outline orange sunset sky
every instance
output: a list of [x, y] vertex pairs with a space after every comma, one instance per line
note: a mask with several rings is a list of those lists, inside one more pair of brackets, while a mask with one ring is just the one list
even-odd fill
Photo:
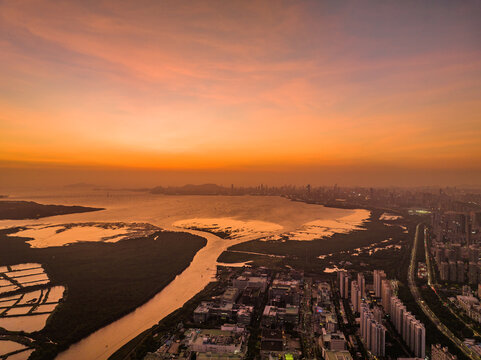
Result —
[[66, 183], [79, 181], [146, 185], [207, 182], [250, 184], [262, 182], [367, 185], [442, 185], [481, 184], [481, 1], [144, 1], [14, 1], [0, 0], [0, 174], [0, 185]]

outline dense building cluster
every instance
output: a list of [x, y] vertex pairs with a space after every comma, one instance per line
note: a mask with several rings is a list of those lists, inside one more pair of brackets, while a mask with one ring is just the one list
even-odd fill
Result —
[[147, 355], [145, 359], [241, 359], [246, 356], [248, 339], [251, 335], [249, 330], [253, 322], [253, 315], [257, 313], [260, 317], [259, 327], [260, 355], [266, 359], [278, 359], [293, 360], [299, 358], [301, 354], [299, 342], [290, 335], [289, 330], [296, 329], [299, 324], [299, 305], [302, 294], [303, 278], [302, 273], [291, 271], [284, 274], [278, 273], [273, 276], [270, 271], [265, 268], [247, 269], [237, 276], [233, 277], [229, 286], [224, 289], [223, 293], [199, 304], [192, 313], [193, 327], [182, 328], [173, 332], [171, 336], [165, 338], [163, 345], [156, 351]]
[[434, 360], [457, 360], [457, 357], [449, 352], [447, 347], [443, 347], [439, 344], [433, 344], [431, 347], [431, 359]]
[[202, 354], [208, 353], [219, 354], [231, 354], [231, 356], [244, 353], [245, 341], [246, 334], [244, 328], [236, 326], [223, 325], [220, 330], [218, 329], [188, 329], [185, 333], [185, 343], [188, 348], [193, 351]]
[[360, 307], [360, 335], [366, 344], [366, 347], [370, 350], [373, 355], [378, 356], [385, 356], [385, 339], [386, 329], [383, 325], [380, 317], [374, 313], [374, 312], [366, 302], [363, 302]]
[[432, 216], [432, 232], [434, 236], [432, 247], [432, 251], [441, 280], [446, 281], [462, 283], [478, 284], [481, 279], [481, 262], [479, 262], [479, 257], [481, 250], [481, 212], [471, 212], [435, 211]]
[[481, 304], [479, 299], [481, 290], [481, 285], [478, 285], [478, 291], [475, 297], [469, 285], [465, 285], [462, 289], [462, 294], [457, 295], [454, 297], [450, 297], [449, 299], [453, 303], [469, 317], [475, 321], [481, 324]]
[[465, 245], [467, 244], [452, 243], [435, 240], [433, 242], [432, 251], [441, 280], [444, 281], [475, 284], [479, 283], [481, 279], [481, 263], [479, 260], [479, 256], [481, 252], [481, 246], [478, 244]]
[[432, 213], [432, 224], [433, 232], [439, 242], [457, 244], [468, 245], [481, 242], [481, 212], [477, 211], [468, 211], [464, 212], [456, 211], [447, 211], [437, 210]]
[[[245, 358], [252, 355], [252, 350], [256, 353], [255, 357], [267, 360], [294, 360], [304, 358], [320, 358], [340, 360], [353, 360], [352, 354], [359, 353], [359, 345], [354, 337], [345, 333], [346, 326], [357, 326], [348, 321], [343, 310], [343, 305], [336, 302], [331, 283], [320, 279], [305, 278], [303, 273], [291, 269], [283, 271], [272, 271], [262, 267], [254, 268], [245, 267], [242, 271], [231, 268], [232, 274], [222, 293], [198, 304], [193, 311], [190, 323], [179, 323], [177, 327], [159, 336], [158, 341], [161, 345], [155, 352], [148, 353], [145, 360], [159, 359], [166, 360], [180, 359], [185, 360], [201, 359], [232, 360]], [[365, 291], [365, 282], [362, 275], [358, 276], [361, 292]], [[343, 319], [342, 325], [338, 320]]]
[[362, 272], [357, 274], [356, 280], [353, 280], [353, 275], [343, 270], [338, 272], [338, 281], [341, 298], [350, 300], [350, 304], [354, 313], [359, 313], [359, 323], [360, 325], [359, 334], [366, 347], [373, 356], [381, 357], [386, 355], [385, 347], [386, 341], [386, 328], [382, 321], [387, 314], [396, 331], [416, 357], [424, 358], [426, 354], [425, 343], [425, 326], [408, 311], [402, 302], [396, 295], [396, 281], [387, 279], [385, 272], [381, 270], [374, 270], [373, 275], [373, 280], [371, 285], [366, 285], [365, 276]]
[[[339, 325], [336, 311], [334, 307], [332, 290], [330, 284], [325, 282], [322, 282], [313, 287], [313, 298], [314, 300], [312, 306], [313, 314], [312, 323], [318, 326], [312, 330], [316, 333], [320, 333], [319, 340], [319, 344], [322, 356], [327, 359], [331, 358], [336, 359], [353, 359], [347, 350], [348, 342]], [[353, 347], [352, 341], [349, 345]]]
[[481, 203], [481, 194], [477, 192], [450, 187], [441, 189], [431, 187], [421, 188], [399, 188], [391, 187], [385, 188], [363, 187], [342, 187], [337, 185], [316, 187], [309, 184], [305, 186], [286, 185], [282, 186], [269, 186], [265, 184], [249, 187], [230, 186], [226, 187], [213, 184], [205, 184], [203, 185], [187, 185], [180, 187], [156, 187], [150, 191], [156, 193], [179, 195], [269, 195], [283, 196], [295, 200], [324, 204], [332, 206], [365, 207], [375, 207], [397, 209], [410, 209], [424, 213], [438, 209], [447, 209], [457, 211], [468, 211], [473, 210], [473, 203]]
[[[424, 359], [430, 352], [433, 360], [453, 360], [457, 358], [439, 344], [426, 348], [426, 330], [424, 324], [412, 313], [398, 296], [398, 281], [388, 277], [384, 270], [365, 271], [341, 270], [337, 272], [337, 289], [327, 276], [305, 277], [303, 273], [288, 267], [274, 270], [261, 267], [245, 267], [238, 270], [231, 270], [233, 274], [219, 295], [198, 303], [192, 313], [192, 323], [179, 325], [178, 330], [162, 340], [162, 346], [155, 352], [147, 354], [146, 359], [217, 359], [241, 359], [252, 356], [266, 360], [295, 360], [303, 358], [318, 358], [344, 360], [371, 358], [393, 359], [389, 352], [398, 346], [397, 353], [411, 355], [413, 359]], [[460, 217], [459, 213], [433, 212], [433, 232], [425, 231], [427, 249], [431, 249], [431, 255], [424, 259], [416, 258], [417, 281], [432, 284], [433, 265], [437, 266], [439, 278], [459, 289], [459, 283], [464, 284], [462, 294], [450, 297], [450, 301], [475, 321], [481, 322], [481, 304], [479, 298], [481, 291], [481, 262], [478, 263], [481, 248], [476, 225], [477, 213], [469, 212], [469, 217]], [[468, 347], [476, 353], [478, 345], [474, 340], [464, 339]], [[475, 286], [480, 290], [475, 296], [472, 290]], [[437, 232], [431, 243], [429, 235]]]
[[194, 311], [193, 317], [195, 322], [201, 324], [209, 322], [236, 322], [242, 325], [248, 325], [251, 321], [251, 316], [254, 309], [252, 304], [258, 300], [242, 296], [240, 289], [233, 287], [228, 287], [223, 295], [211, 301], [202, 302]]
[[[481, 263], [480, 259], [481, 251], [481, 212], [469, 211], [471, 212], [437, 211], [432, 214], [432, 221], [431, 225], [433, 238], [431, 246], [431, 250], [440, 280], [446, 283], [470, 284], [470, 286], [463, 286], [463, 293], [450, 298], [455, 305], [468, 316], [476, 322], [481, 323], [481, 306], [479, 301], [481, 294]], [[471, 286], [477, 289], [476, 297], [471, 290]]]
[[425, 344], [426, 331], [424, 325], [418, 320], [417, 320], [413, 314], [406, 310], [405, 306], [397, 296], [392, 296], [391, 299], [390, 313], [391, 319], [397, 332], [400, 334], [407, 345], [417, 357], [424, 358], [426, 353]]
[[312, 187], [308, 185], [304, 188], [297, 187], [288, 189], [287, 195], [292, 198], [300, 199], [307, 201], [318, 202], [335, 206], [364, 206], [397, 209], [410, 209], [414, 213], [427, 213], [430, 211], [439, 209], [462, 212], [476, 210], [476, 204], [481, 204], [481, 196], [480, 192], [448, 187], [442, 189], [436, 188], [398, 188], [344, 187], [336, 186]]

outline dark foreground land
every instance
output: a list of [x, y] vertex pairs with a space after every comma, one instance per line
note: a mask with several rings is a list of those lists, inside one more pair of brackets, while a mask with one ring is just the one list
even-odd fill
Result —
[[195, 255], [207, 242], [204, 238], [186, 233], [160, 231], [146, 237], [119, 241], [115, 243], [77, 243], [62, 247], [32, 248], [25, 242], [26, 238], [14, 237], [16, 229], [0, 230], [0, 265], [10, 265], [28, 262], [42, 263], [53, 285], [64, 285], [67, 290], [64, 302], [59, 305], [48, 321], [44, 329], [34, 335], [37, 340], [37, 348], [29, 359], [52, 359], [60, 351], [84, 337], [128, 313], [147, 301], [168, 284], [189, 265]]
[[0, 202], [0, 220], [10, 220], [33, 219], [37, 219], [43, 217], [58, 215], [96, 211], [103, 210], [102, 208], [98, 208], [78, 206], [50, 205], [45, 205], [29, 201], [8, 201], [4, 200]]

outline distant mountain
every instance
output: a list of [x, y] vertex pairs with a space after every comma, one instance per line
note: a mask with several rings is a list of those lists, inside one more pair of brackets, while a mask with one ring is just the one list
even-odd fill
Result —
[[97, 186], [95, 185], [83, 182], [78, 182], [80, 183], [68, 184], [63, 187], [68, 188], [81, 188], [79, 189], [86, 188], [92, 188]]
[[216, 184], [204, 184], [198, 185], [189, 184], [179, 187], [161, 187], [163, 186], [156, 187], [151, 190], [151, 193], [156, 194], [181, 195], [221, 195], [230, 194], [231, 190], [228, 188], [220, 186]]

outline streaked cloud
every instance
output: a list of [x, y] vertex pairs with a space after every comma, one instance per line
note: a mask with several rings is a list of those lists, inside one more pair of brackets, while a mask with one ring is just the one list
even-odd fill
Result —
[[481, 168], [481, 47], [479, 41], [481, 30], [481, 5], [477, 2], [428, 1], [420, 2], [290, 1], [203, 1], [186, 3], [175, 1], [0, 1], [0, 161], [152, 168], [157, 169], [240, 169], [248, 167], [280, 169], [362, 165], [419, 166], [437, 167], [439, 161], [447, 168]]

